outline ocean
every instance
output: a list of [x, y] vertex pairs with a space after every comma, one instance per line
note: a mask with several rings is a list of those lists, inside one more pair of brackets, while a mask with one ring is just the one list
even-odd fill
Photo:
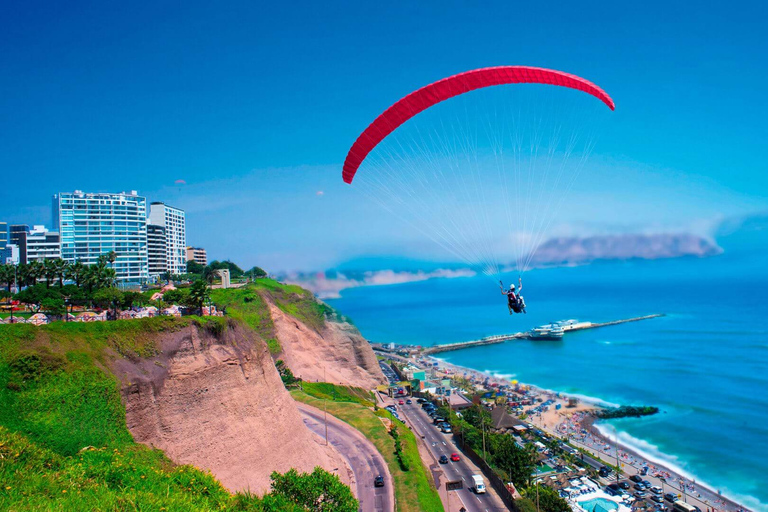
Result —
[[369, 340], [428, 346], [526, 330], [544, 323], [565, 319], [599, 322], [665, 312], [666, 317], [566, 334], [564, 341], [519, 341], [440, 354], [447, 361], [553, 390], [586, 396], [614, 404], [658, 406], [662, 412], [649, 418], [613, 420], [622, 442], [754, 509], [768, 511], [768, 285], [768, 271], [763, 251], [726, 251], [723, 255], [705, 259], [685, 258], [669, 260], [594, 263], [588, 266], [533, 270], [524, 275], [524, 292], [529, 314], [510, 316], [497, 284], [484, 277], [431, 280], [400, 285], [366, 287], [344, 290], [341, 298], [327, 302], [351, 318]]

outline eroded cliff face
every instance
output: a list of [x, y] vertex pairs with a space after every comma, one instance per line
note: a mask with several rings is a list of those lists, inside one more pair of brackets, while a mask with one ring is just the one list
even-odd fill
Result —
[[176, 463], [189, 464], [208, 470], [231, 491], [246, 490], [259, 493], [268, 491], [271, 471], [284, 472], [292, 468], [307, 472], [318, 466], [337, 473], [348, 484], [349, 476], [339, 455], [331, 449], [319, 445], [305, 426], [293, 400], [282, 384], [265, 344], [253, 332], [238, 324], [231, 323], [222, 333], [215, 334], [193, 326], [161, 336], [161, 354], [152, 359], [137, 361], [120, 360], [115, 362], [115, 372], [123, 383], [122, 393], [126, 407], [127, 424], [136, 441], [161, 449]]
[[283, 312], [269, 301], [270, 314], [272, 318], [276, 334], [282, 348], [280, 357], [296, 376], [308, 381], [322, 381], [371, 389], [387, 382], [370, 345], [361, 335], [355, 327], [347, 323], [326, 322], [324, 328], [319, 332]]

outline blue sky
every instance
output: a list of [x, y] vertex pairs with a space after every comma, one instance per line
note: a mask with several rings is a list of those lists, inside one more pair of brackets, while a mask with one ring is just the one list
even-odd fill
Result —
[[450, 74], [482, 66], [522, 64], [556, 68], [587, 77], [608, 90], [618, 105], [611, 127], [601, 138], [592, 161], [607, 172], [587, 201], [592, 223], [639, 229], [644, 227], [704, 224], [721, 216], [768, 209], [768, 177], [765, 153], [767, 106], [765, 7], [758, 3], [699, 3], [695, 7], [650, 1], [633, 6], [612, 2], [512, 3], [423, 2], [371, 3], [296, 2], [288, 4], [244, 2], [124, 3], [85, 3], [25, 2], [4, 5], [0, 28], [0, 167], [4, 175], [0, 192], [0, 219], [12, 222], [49, 223], [51, 194], [61, 190], [114, 191], [136, 189], [153, 200], [163, 200], [188, 210], [188, 242], [208, 248], [210, 255], [274, 269], [321, 268], [359, 254], [417, 253], [429, 243], [395, 225], [379, 210], [340, 181], [340, 168], [351, 142], [380, 111], [409, 91]]

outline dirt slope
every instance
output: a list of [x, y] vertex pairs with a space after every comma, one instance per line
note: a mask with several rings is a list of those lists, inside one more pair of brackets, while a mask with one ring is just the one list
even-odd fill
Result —
[[347, 323], [327, 322], [320, 333], [286, 314], [270, 302], [269, 307], [276, 334], [282, 348], [281, 358], [296, 376], [308, 381], [323, 381], [372, 389], [378, 385], [387, 383], [383, 374], [369, 343], [363, 338], [355, 327]]
[[162, 449], [174, 462], [194, 465], [210, 471], [230, 490], [245, 490], [260, 493], [268, 491], [271, 471], [284, 472], [291, 468], [309, 472], [318, 465], [330, 471], [335, 469], [345, 483], [350, 483], [348, 467], [331, 448], [320, 446], [305, 426], [293, 400], [284, 388], [265, 344], [251, 331], [237, 324], [230, 323], [223, 333], [216, 334], [193, 327], [162, 335], [162, 354], [153, 359], [137, 361], [120, 360], [115, 363], [115, 372], [123, 382], [122, 392], [126, 408], [127, 424], [136, 441]]

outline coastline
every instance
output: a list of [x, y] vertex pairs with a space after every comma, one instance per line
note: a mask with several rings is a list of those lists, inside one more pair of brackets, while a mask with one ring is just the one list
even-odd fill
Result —
[[[718, 492], [716, 486], [698, 479], [692, 474], [668, 460], [675, 457], [659, 452], [655, 454], [635, 445], [644, 443], [653, 448], [649, 443], [618, 430], [609, 423], [598, 419], [594, 412], [618, 405], [593, 397], [550, 390], [532, 384], [521, 383], [536, 395], [559, 401], [564, 407], [559, 411], [553, 408], [546, 412], [525, 420], [531, 425], [559, 438], [567, 438], [573, 445], [583, 449], [609, 464], [616, 466], [617, 454], [622, 469], [627, 476], [638, 473], [644, 465], [648, 468], [648, 474], [642, 478], [661, 479], [665, 488], [674, 488], [676, 493], [683, 494], [685, 500], [699, 507], [703, 512], [726, 511], [733, 512], [768, 509], [755, 498], [750, 496], [736, 497], [730, 491]], [[495, 374], [489, 371], [482, 371], [454, 364], [431, 355], [424, 358], [437, 363], [442, 367], [459, 374], [465, 373], [477, 380], [509, 385], [512, 376]], [[564, 408], [570, 398], [577, 398], [579, 405], [575, 408]], [[587, 433], [582, 435], [582, 428]], [[747, 505], [745, 501], [754, 502]]]

